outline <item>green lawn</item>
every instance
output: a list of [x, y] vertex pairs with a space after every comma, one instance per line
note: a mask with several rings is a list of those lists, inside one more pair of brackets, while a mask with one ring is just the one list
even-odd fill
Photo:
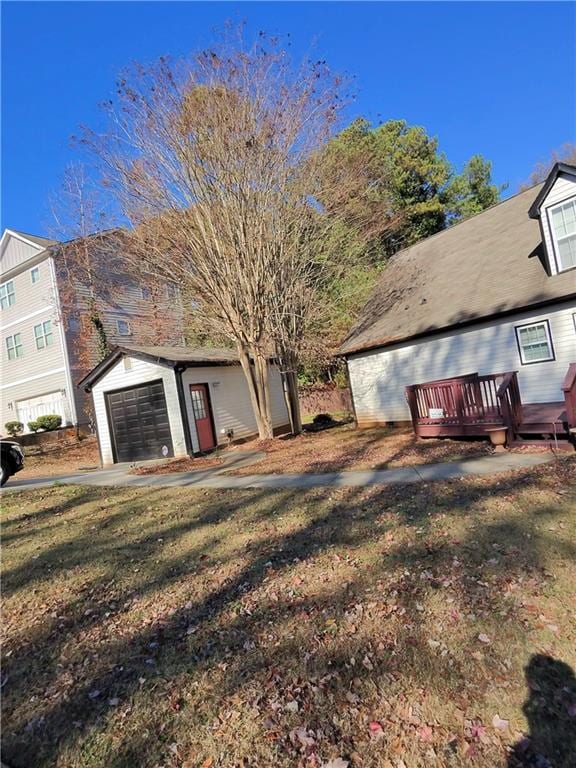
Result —
[[3, 759], [16, 768], [99, 766], [103, 768], [318, 767], [411, 768], [418, 766], [468, 766], [503, 768], [547, 763], [526, 762], [535, 754], [547, 756], [553, 768], [575, 765], [576, 684], [569, 671], [575, 668], [576, 570], [576, 462], [565, 457], [549, 465], [508, 475], [405, 487], [301, 491], [194, 491], [187, 489], [110, 489], [66, 487], [5, 494], [3, 501]]

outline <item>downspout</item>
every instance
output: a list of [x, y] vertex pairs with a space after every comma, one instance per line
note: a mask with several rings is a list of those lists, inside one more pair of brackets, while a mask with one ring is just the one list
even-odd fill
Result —
[[179, 364], [175, 364], [174, 369], [179, 403], [182, 422], [184, 431], [185, 445], [188, 456], [193, 457], [194, 452], [192, 443], [190, 427], [184, 392], [184, 387], [182, 378], [182, 374], [186, 367]]

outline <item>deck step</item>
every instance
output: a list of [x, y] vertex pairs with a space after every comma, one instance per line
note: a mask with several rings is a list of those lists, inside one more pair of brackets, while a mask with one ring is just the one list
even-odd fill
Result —
[[517, 439], [512, 441], [509, 445], [510, 448], [536, 447], [547, 448], [553, 451], [564, 452], [570, 453], [576, 451], [576, 446], [567, 439], [566, 433], [563, 433], [563, 436], [558, 436], [558, 440], [550, 439]]

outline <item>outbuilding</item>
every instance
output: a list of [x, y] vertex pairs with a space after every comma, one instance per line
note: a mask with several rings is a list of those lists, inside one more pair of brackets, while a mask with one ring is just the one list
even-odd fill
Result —
[[[237, 355], [230, 349], [153, 346], [116, 348], [78, 384], [92, 394], [102, 462], [104, 465], [165, 457], [184, 457], [205, 452], [232, 441], [240, 441], [257, 436], [257, 427], [247, 383]], [[270, 380], [274, 434], [289, 431], [289, 419], [284, 393], [284, 383], [279, 369], [272, 364]]]

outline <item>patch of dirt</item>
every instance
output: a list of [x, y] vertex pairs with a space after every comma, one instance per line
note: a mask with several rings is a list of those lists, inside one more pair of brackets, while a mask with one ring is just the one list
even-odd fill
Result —
[[44, 448], [40, 451], [38, 446], [24, 446], [24, 469], [15, 476], [19, 479], [25, 479], [39, 477], [49, 477], [76, 472], [80, 470], [92, 468], [96, 469], [100, 468], [100, 458], [97, 439], [94, 435], [72, 443], [58, 444]]

